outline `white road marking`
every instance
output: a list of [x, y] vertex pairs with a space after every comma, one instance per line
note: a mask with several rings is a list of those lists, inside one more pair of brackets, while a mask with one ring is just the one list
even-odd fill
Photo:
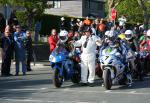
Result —
[[49, 88], [26, 88], [24, 89], [1, 89], [1, 94], [2, 92], [5, 93], [3, 92], [14, 91], [20, 91], [18, 92], [25, 91], [36, 91], [45, 90]]
[[2, 100], [11, 101], [15, 101], [18, 102], [16, 101], [20, 102], [18, 101], [23, 102], [44, 102], [41, 100], [37, 100], [25, 99], [0, 99]]
[[136, 91], [130, 91], [132, 92], [128, 92], [131, 93], [136, 93]]
[[107, 90], [103, 92], [108, 93], [112, 91], [110, 90]]
[[[35, 66], [45, 66], [41, 63], [35, 63]], [[31, 66], [34, 66], [34, 63], [31, 63]], [[14, 65], [15, 65], [15, 62], [11, 63]], [[0, 63], [1, 63], [1, 62], [0, 61]]]
[[68, 89], [66, 90], [67, 89], [63, 90], [60, 90], [66, 92], [71, 92], [84, 93], [97, 93], [110, 94], [125, 94], [138, 95], [150, 95], [150, 93], [145, 93], [133, 91], [129, 92], [131, 91], [127, 92], [117, 91], [114, 90], [113, 92], [113, 90], [105, 91], [81, 91], [80, 89], [80, 91]]
[[3, 85], [5, 83], [9, 83], [22, 82], [29, 82], [34, 80], [21, 80], [17, 79], [19, 80], [7, 81], [3, 81]]
[[[123, 94], [138, 95], [150, 95], [150, 92], [145, 93], [141, 92], [133, 91], [118, 91], [112, 90], [100, 91], [96, 91], [84, 90], [86, 91], [80, 90], [75, 90], [67, 88], [65, 89], [58, 89], [60, 90], [56, 89], [57, 90], [63, 92], [69, 92], [84, 93], [95, 93], [100, 94], [98, 93], [109, 94]], [[37, 93], [33, 93], [35, 94], [39, 94], [38, 93], [38, 91], [47, 90], [49, 89], [45, 87], [42, 88], [31, 88], [17, 89], [0, 89], [1, 93], [3, 93], [11, 91], [19, 91], [17, 92], [26, 91], [37, 91]]]
[[102, 103], [107, 103], [107, 101], [102, 101]]
[[41, 88], [39, 89], [44, 90], [49, 89], [47, 88]]
[[0, 100], [2, 100], [14, 102], [34, 102], [38, 103], [36, 102], [45, 103], [96, 103], [94, 102], [88, 102], [74, 101], [55, 101], [43, 100], [33, 99], [29, 98], [25, 99], [12, 99], [4, 98], [0, 98]]

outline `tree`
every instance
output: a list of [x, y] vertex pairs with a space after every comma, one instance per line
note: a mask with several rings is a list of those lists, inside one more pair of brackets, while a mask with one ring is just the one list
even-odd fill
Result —
[[148, 25], [149, 19], [148, 10], [145, 4], [146, 1], [147, 3], [147, 0], [137, 0], [137, 1], [139, 5], [142, 9], [143, 11], [144, 21], [144, 25], [145, 29], [148, 29]]
[[117, 13], [119, 18], [120, 15], [125, 15], [127, 17], [127, 21], [133, 23], [139, 22], [142, 23], [143, 21], [143, 14], [140, 12], [138, 11], [141, 11], [141, 8], [140, 8], [138, 3], [137, 0], [125, 0], [121, 2], [116, 8], [118, 13]]
[[124, 1], [122, 0], [107, 0], [108, 10], [108, 17], [111, 18], [111, 11], [114, 7], [114, 9], [118, 6], [121, 1]]
[[37, 17], [39, 17], [40, 19], [40, 17], [44, 12], [44, 11], [47, 6], [47, 0], [20, 0], [19, 4], [20, 3], [19, 5], [25, 8], [26, 15], [27, 23], [28, 28], [31, 28], [33, 23], [33, 19]]
[[7, 4], [14, 7], [15, 6], [19, 6], [25, 8], [25, 11], [24, 11], [26, 14], [24, 18], [26, 18], [27, 22], [28, 29], [29, 28], [31, 28], [33, 23], [34, 18], [39, 17], [43, 14], [45, 9], [47, 6], [47, 1], [49, 0], [0, 0], [0, 4], [3, 5]]

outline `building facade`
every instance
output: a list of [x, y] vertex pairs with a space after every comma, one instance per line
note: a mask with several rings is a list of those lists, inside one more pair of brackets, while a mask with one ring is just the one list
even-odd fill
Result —
[[53, 8], [47, 9], [46, 8], [45, 13], [57, 15], [66, 15], [68, 16], [83, 17], [89, 16], [94, 17], [101, 17], [101, 18], [105, 17], [105, 10], [104, 3], [105, 5], [105, 0], [52, 0], [54, 1], [49, 1], [49, 4], [53, 4]]
[[104, 0], [82, 0], [82, 15], [83, 17], [87, 16], [92, 17], [97, 17], [104, 18], [105, 16], [105, 5], [104, 7], [105, 3]]

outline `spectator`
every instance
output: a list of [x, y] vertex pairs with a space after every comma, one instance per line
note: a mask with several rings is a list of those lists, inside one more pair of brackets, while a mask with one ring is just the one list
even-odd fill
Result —
[[1, 44], [2, 52], [2, 60], [1, 71], [1, 75], [4, 76], [12, 76], [12, 74], [10, 74], [11, 59], [13, 52], [14, 42], [9, 29], [5, 29], [4, 36], [3, 35]]
[[77, 41], [78, 40], [80, 39], [80, 34], [76, 31], [74, 34], [73, 40]]
[[80, 19], [77, 19], [76, 24], [76, 25], [79, 30], [80, 24]]
[[96, 18], [94, 21], [97, 26], [99, 23], [99, 18]]
[[140, 24], [138, 22], [137, 25], [136, 24], [133, 31], [135, 32], [137, 38], [139, 39], [141, 35], [140, 34]]
[[72, 41], [73, 39], [74, 34], [72, 30], [70, 30], [68, 34], [68, 42]]
[[121, 18], [118, 19], [119, 23], [119, 26], [124, 28], [125, 26], [126, 21], [127, 21], [125, 16], [123, 15], [122, 14]]
[[16, 10], [13, 10], [8, 21], [8, 24], [11, 26], [15, 25], [15, 26], [19, 24], [19, 23], [16, 16]]
[[113, 22], [109, 19], [107, 19], [106, 28], [106, 30], [110, 30], [111, 28], [112, 26], [113, 28]]
[[78, 32], [82, 32], [84, 28], [84, 24], [83, 21], [79, 21], [78, 24]]
[[105, 32], [106, 26], [104, 23], [104, 20], [101, 20], [98, 26], [98, 34], [100, 37], [101, 39], [103, 37]]
[[70, 25], [70, 31], [71, 29], [74, 33], [76, 30], [75, 31], [76, 28], [76, 23], [74, 19], [75, 18], [71, 18]]
[[62, 17], [60, 23], [60, 30], [67, 30], [67, 23], [64, 17]]
[[6, 25], [5, 30], [7, 30], [7, 28], [10, 32], [13, 37], [14, 30], [12, 26], [8, 25]]
[[91, 24], [91, 22], [87, 16], [86, 18], [83, 22], [85, 26], [90, 26]]
[[97, 35], [96, 30], [96, 24], [91, 24], [92, 35], [96, 35], [95, 36]]
[[0, 34], [3, 33], [4, 33], [6, 24], [5, 20], [2, 14], [0, 14]]
[[55, 29], [52, 29], [50, 36], [48, 38], [48, 42], [50, 46], [50, 53], [53, 51], [56, 46], [56, 45], [58, 41], [58, 37], [57, 33]]
[[27, 68], [26, 66], [27, 70], [28, 71], [32, 71], [30, 64], [32, 60], [32, 55], [33, 51], [32, 42], [31, 34], [29, 30], [27, 30], [26, 33], [26, 41], [25, 39], [26, 43], [25, 47], [26, 49], [26, 64]]
[[41, 20], [39, 19], [35, 24], [35, 33], [34, 40], [36, 44], [39, 40], [39, 33], [41, 29]]
[[16, 26], [16, 32], [14, 33], [15, 47], [15, 53], [16, 67], [16, 76], [20, 75], [19, 74], [19, 64], [21, 61], [22, 67], [23, 76], [24, 75], [26, 75], [26, 71], [25, 58], [25, 49], [24, 42], [26, 37], [25, 33], [21, 31], [21, 27], [19, 26], [20, 25]]

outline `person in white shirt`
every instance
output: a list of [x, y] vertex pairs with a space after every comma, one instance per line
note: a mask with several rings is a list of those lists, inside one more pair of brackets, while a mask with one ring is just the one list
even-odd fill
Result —
[[121, 27], [124, 27], [126, 22], [127, 21], [125, 16], [123, 15], [122, 14], [121, 18], [118, 19], [119, 23], [120, 28]]
[[[95, 73], [95, 67], [96, 51], [97, 45], [99, 46], [101, 45], [101, 41], [100, 38], [94, 35], [91, 35], [92, 31], [90, 27], [88, 27], [84, 30], [85, 34], [85, 35], [81, 37], [81, 39], [75, 42], [74, 41], [74, 46], [81, 46], [82, 51], [81, 58], [81, 81], [82, 86], [86, 86], [87, 84], [88, 82], [90, 86], [94, 86], [93, 83], [94, 83]], [[88, 70], [89, 72], [89, 77], [88, 74]]]

